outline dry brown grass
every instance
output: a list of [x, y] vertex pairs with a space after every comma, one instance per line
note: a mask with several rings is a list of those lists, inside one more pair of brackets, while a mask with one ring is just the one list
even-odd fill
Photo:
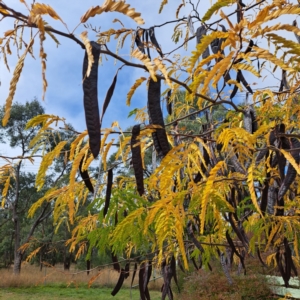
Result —
[[262, 300], [273, 299], [278, 299], [278, 297], [274, 297], [268, 286], [267, 282], [263, 275], [268, 270], [263, 270], [260, 263], [253, 259], [249, 258], [246, 261], [246, 265], [247, 275], [236, 275], [236, 266], [234, 266], [231, 275], [233, 281], [233, 285], [229, 285], [227, 279], [222, 270], [218, 261], [212, 262], [213, 272], [203, 270], [195, 271], [187, 275], [180, 275], [183, 282], [183, 293], [176, 299], [185, 300], [239, 300], [254, 300], [258, 299]]
[[[58, 265], [54, 267], [44, 267], [41, 272], [38, 267], [24, 263], [21, 270], [21, 274], [16, 277], [13, 273], [13, 268], [0, 270], [0, 275], [1, 279], [0, 283], [0, 287], [28, 287], [42, 285], [55, 285], [66, 286], [71, 285], [76, 286], [87, 285], [92, 278], [97, 276], [97, 278], [93, 281], [92, 286], [108, 287], [114, 287], [118, 281], [119, 273], [112, 269], [107, 268], [102, 270], [96, 269], [92, 270], [89, 275], [84, 271], [76, 270], [74, 266], [71, 267], [70, 271], [64, 271], [62, 266]], [[149, 282], [149, 289], [154, 290], [160, 290], [163, 283], [162, 278]], [[130, 275], [125, 281], [123, 287], [130, 287], [132, 274], [132, 271]], [[134, 285], [138, 284], [138, 274], [135, 275]], [[161, 275], [156, 271], [154, 276], [158, 277]]]

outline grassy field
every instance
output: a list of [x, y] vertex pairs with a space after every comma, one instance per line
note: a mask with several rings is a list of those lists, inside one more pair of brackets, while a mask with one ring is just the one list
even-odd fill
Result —
[[[96, 299], [105, 299], [126, 300], [124, 299], [140, 300], [139, 291], [137, 287], [130, 290], [131, 276], [125, 281], [122, 288], [114, 298], [111, 293], [118, 280], [119, 273], [111, 269], [102, 269], [94, 268], [88, 276], [86, 272], [79, 271], [72, 267], [70, 271], [63, 271], [62, 266], [48, 267], [44, 267], [41, 272], [38, 267], [23, 263], [20, 276], [14, 276], [11, 269], [4, 269], [0, 270], [0, 299], [17, 300], [39, 300], [72, 299], [72, 300], [87, 299], [91, 300]], [[160, 289], [162, 285], [162, 279], [156, 279], [149, 283], [151, 298], [155, 300], [161, 299]], [[138, 276], [135, 277], [134, 286], [138, 283]], [[157, 272], [155, 277], [160, 277]]]
[[[132, 299], [130, 296], [130, 289], [126, 288], [121, 289], [118, 294], [114, 297], [110, 294], [112, 290], [111, 288], [103, 288], [71, 287], [66, 287], [64, 288], [60, 287], [36, 286], [38, 287], [0, 289], [0, 299], [17, 300], [53, 300], [58, 299], [67, 300], [77, 300], [82, 299], [97, 300], [101, 299], [106, 300], [112, 299], [117, 300], [129, 300], [127, 299], [139, 300], [140, 298], [138, 290], [134, 289], [132, 291]], [[161, 293], [157, 291], [152, 291], [150, 292], [152, 300], [157, 300], [161, 299]]]

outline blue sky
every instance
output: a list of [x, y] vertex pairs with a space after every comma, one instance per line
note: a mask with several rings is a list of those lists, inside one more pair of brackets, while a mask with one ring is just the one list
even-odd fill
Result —
[[[45, 108], [46, 113], [58, 115], [64, 118], [75, 127], [78, 132], [86, 129], [83, 107], [82, 76], [82, 65], [84, 53], [80, 46], [73, 41], [57, 35], [60, 44], [58, 48], [48, 35], [44, 44], [44, 50], [47, 54], [47, 67], [46, 76], [48, 84], [45, 100], [42, 102], [42, 90], [41, 71], [39, 55], [39, 43], [37, 38], [34, 46], [36, 59], [27, 56], [22, 74], [18, 83], [14, 101], [21, 103], [37, 98]], [[133, 124], [134, 120], [126, 117], [133, 108], [146, 106], [147, 93], [145, 88], [138, 89], [133, 98], [131, 108], [125, 105], [127, 92], [139, 76], [149, 76], [146, 72], [129, 67], [124, 67], [119, 74], [116, 89], [110, 104], [105, 114], [103, 127], [109, 127], [112, 122], [118, 120], [123, 129]], [[78, 25], [81, 16], [92, 6], [100, 5], [105, 1], [97, 1], [93, 0], [79, 1], [59, 0], [61, 1], [46, 0], [40, 1], [51, 6], [68, 26], [70, 32]], [[183, 1], [172, 1], [172, 5], [166, 5], [162, 14], [157, 15], [161, 1], [146, 1], [126, 1], [139, 12], [141, 12], [146, 24], [142, 26], [146, 28], [156, 24], [160, 24], [166, 21], [175, 19], [175, 8]], [[108, 61], [103, 58], [103, 65], [99, 66], [98, 91], [99, 107], [102, 108], [102, 103], [117, 69], [121, 64], [115, 64], [114, 59], [107, 57]], [[120, 19], [126, 27], [135, 29], [137, 25], [133, 20], [119, 13], [105, 13], [89, 19], [87, 23], [97, 27], [101, 26], [101, 31], [105, 31], [112, 27], [118, 29], [122, 26], [118, 23], [111, 23], [116, 18]], [[11, 72], [8, 72], [2, 61], [0, 61], [1, 98], [0, 105], [4, 104], [9, 91], [9, 84], [17, 59], [12, 46], [13, 55], [7, 57]], [[171, 40], [173, 24], [162, 28], [156, 28], [156, 36], [164, 52], [172, 50], [174, 46]], [[24, 14], [28, 14], [26, 7], [18, 0], [10, 0], [4, 2]], [[8, 18], [0, 23], [0, 35], [13, 27], [12, 19]], [[7, 145], [0, 145], [0, 153], [8, 156], [20, 154], [18, 149], [10, 150]], [[44, 19], [54, 28], [66, 32], [65, 26], [45, 15]], [[129, 44], [119, 52], [124, 58], [129, 60]], [[80, 33], [86, 30], [81, 24], [74, 33], [79, 39]], [[89, 29], [89, 40], [96, 40], [96, 34]], [[113, 53], [116, 48], [116, 42], [112, 41], [108, 46]], [[27, 41], [29, 41], [28, 30], [27, 31]], [[29, 164], [29, 168], [37, 169]], [[153, 52], [153, 57], [159, 56]], [[183, 8], [182, 17], [185, 12]]]
[[[42, 102], [47, 113], [61, 116], [74, 126], [77, 131], [82, 131], [86, 128], [83, 109], [82, 74], [82, 64], [84, 52], [75, 42], [64, 37], [56, 36], [61, 44], [58, 48], [48, 35], [44, 47], [47, 57], [47, 69], [46, 73], [48, 85], [45, 101], [41, 101], [42, 91], [41, 71], [39, 55], [39, 43], [36, 39], [35, 48], [35, 60], [29, 56], [25, 59], [25, 66], [18, 84], [14, 100], [23, 103], [31, 100], [35, 97]], [[133, 124], [135, 120], [126, 118], [128, 114], [133, 108], [146, 106], [147, 93], [145, 88], [139, 88], [133, 97], [131, 108], [125, 105], [127, 92], [139, 76], [148, 76], [146, 72], [129, 67], [124, 67], [118, 76], [118, 80], [114, 95], [104, 117], [103, 127], [110, 126], [112, 122], [117, 120], [123, 129]], [[161, 24], [166, 21], [175, 20], [175, 10], [183, 0], [169, 0], [169, 4], [165, 6], [163, 13], [159, 15], [158, 12], [161, 0], [128, 0], [127, 2], [141, 14], [146, 23], [141, 27], [148, 28], [156, 24]], [[87, 0], [83, 1], [79, 0], [43, 0], [42, 2], [51, 6], [68, 26], [71, 32], [78, 25], [80, 18], [91, 6], [102, 5], [104, 1]], [[98, 90], [99, 107], [101, 108], [105, 96], [117, 69], [120, 64], [114, 65], [114, 59], [107, 57], [108, 61], [103, 58], [103, 65], [99, 67]], [[129, 18], [119, 13], [104, 13], [93, 18], [86, 22], [94, 26], [101, 27], [101, 31], [105, 31], [112, 27], [117, 29], [122, 26], [118, 23], [112, 23], [113, 19], [118, 18], [123, 22], [126, 28], [136, 28], [137, 24]], [[13, 55], [8, 56], [8, 63], [12, 72], [8, 72], [1, 58], [0, 63], [1, 96], [0, 105], [4, 104], [8, 93], [10, 80], [17, 60], [12, 46]], [[156, 28], [156, 36], [163, 52], [168, 52], [176, 47], [171, 39], [174, 23], [160, 28]], [[5, 0], [6, 4], [27, 15], [26, 7], [18, 0]], [[13, 23], [11, 17], [0, 22], [0, 38], [6, 30], [13, 29]], [[46, 16], [44, 18], [53, 28], [66, 32], [65, 26], [61, 23]], [[0, 144], [0, 153], [6, 155], [19, 154], [17, 149], [12, 151], [6, 146]], [[195, 46], [197, 41], [192, 40], [187, 51], [180, 49], [179, 54], [188, 56]], [[204, 14], [211, 2], [201, 0], [200, 14]], [[180, 17], [187, 17], [191, 12], [191, 7], [188, 5], [181, 10]], [[118, 53], [129, 60], [129, 44]], [[80, 33], [86, 30], [81, 24], [74, 33], [79, 39]], [[89, 40], [96, 40], [96, 34], [89, 30]], [[116, 42], [107, 44], [111, 51], [115, 52]], [[152, 58], [159, 56], [153, 52]], [[231, 12], [235, 7], [224, 11]], [[271, 76], [270, 84], [275, 79]], [[199, 24], [194, 24], [196, 29]], [[250, 78], [250, 83], [255, 80]], [[292, 23], [289, 19], [286, 23]], [[38, 168], [34, 165], [33, 169]], [[32, 3], [28, 0], [28, 4]]]

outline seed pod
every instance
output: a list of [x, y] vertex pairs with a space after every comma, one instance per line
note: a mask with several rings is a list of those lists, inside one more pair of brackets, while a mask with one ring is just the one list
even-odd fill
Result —
[[104, 218], [107, 213], [109, 206], [111, 195], [112, 186], [113, 180], [113, 170], [111, 169], [108, 170], [107, 181], [106, 195], [105, 206], [103, 212], [103, 214]]
[[150, 297], [149, 292], [147, 287], [147, 285], [145, 289], [145, 284], [144, 284], [147, 280], [148, 270], [146, 270], [146, 265], [144, 262], [140, 265], [139, 276], [139, 286], [140, 296], [141, 300], [150, 300]]
[[[264, 213], [265, 213], [267, 207], [268, 201], [269, 185], [269, 184], [268, 180], [264, 180], [264, 187], [262, 191], [261, 201], [260, 208], [263, 214]], [[268, 171], [267, 175], [267, 179], [270, 175], [270, 174]]]
[[[202, 25], [196, 30], [197, 44], [199, 44], [200, 43], [204, 35], [206, 35], [207, 30], [205, 26], [203, 25]], [[208, 46], [203, 53], [202, 56], [203, 59], [207, 58], [210, 54], [210, 51]], [[210, 61], [208, 64], [209, 67], [210, 63]]]
[[216, 54], [218, 53], [219, 49], [219, 45], [220, 39], [218, 38], [214, 40], [213, 40], [210, 45], [213, 53]]
[[290, 248], [287, 238], [285, 236], [284, 240], [285, 254], [284, 253], [285, 257], [286, 269], [286, 274], [292, 275], [291, 274], [292, 269], [293, 271], [296, 277], [297, 275], [298, 277], [298, 273], [296, 268], [293, 262], [291, 249]]
[[170, 266], [173, 274], [174, 280], [177, 286], [178, 290], [179, 294], [180, 292], [180, 290], [177, 277], [176, 267], [176, 263], [174, 255], [173, 255], [171, 259]]
[[236, 249], [232, 239], [231, 238], [227, 229], [226, 233], [226, 237], [227, 241], [231, 248], [234, 254], [235, 254], [239, 257], [240, 261], [241, 264], [244, 270], [245, 273], [246, 271], [244, 261], [244, 257], [241, 255], [240, 254]]
[[252, 89], [244, 77], [241, 71], [239, 70], [237, 75], [239, 80], [240, 80], [246, 89], [252, 94], [253, 94], [253, 90]]
[[[236, 85], [234, 85], [234, 87], [230, 96], [230, 99], [233, 99], [236, 94], [238, 90], [238, 86]], [[240, 83], [240, 79], [238, 75], [238, 74], [237, 72], [236, 80], [239, 84]]]
[[198, 265], [197, 265], [195, 260], [193, 256], [191, 259], [194, 266], [197, 271], [199, 270], [199, 269]]
[[140, 145], [135, 145], [140, 141], [136, 138], [139, 136], [140, 132], [140, 125], [135, 125], [132, 130], [131, 145], [132, 159], [132, 163], [136, 180], [137, 188], [139, 194], [141, 197], [144, 193], [143, 172], [142, 158], [141, 153], [141, 149]]
[[149, 32], [150, 39], [152, 43], [155, 47], [157, 51], [160, 55], [162, 58], [163, 56], [163, 54], [161, 49], [157, 41], [155, 36], [154, 27], [150, 27]]
[[169, 299], [172, 300], [173, 300], [173, 294], [171, 288], [171, 282], [172, 278], [174, 275], [171, 268], [170, 264], [167, 264], [165, 260], [162, 264], [162, 272], [164, 283], [162, 289], [162, 300], [164, 300], [168, 294]]
[[111, 254], [112, 259], [113, 263], [113, 266], [114, 270], [118, 271], [119, 273], [121, 270], [121, 268], [116, 255], [112, 253]]
[[135, 263], [134, 268], [134, 269], [131, 282], [131, 289], [135, 278], [135, 277], [137, 269], [137, 263]]
[[114, 296], [118, 293], [122, 286], [125, 278], [125, 271], [123, 268], [120, 273], [120, 275], [117, 283], [114, 289], [111, 293], [112, 296]]
[[165, 129], [164, 128], [164, 124], [163, 117], [160, 104], [160, 92], [161, 82], [158, 78], [156, 83], [150, 78], [148, 93], [148, 104], [147, 102], [148, 108], [149, 120], [150, 124], [157, 125], [161, 126], [163, 128], [158, 128], [152, 135], [154, 141], [154, 145], [157, 151], [160, 156], [164, 156], [168, 153], [170, 149]]
[[[245, 51], [244, 50], [244, 54], [246, 54], [250, 52], [251, 52], [252, 48], [254, 45], [254, 43], [252, 39], [251, 41], [250, 39], [249, 44]], [[234, 63], [235, 64], [239, 63], [244, 60], [242, 59], [244, 58], [242, 58], [235, 60]]]
[[135, 42], [140, 51], [144, 54], [145, 54], [144, 44], [141, 39], [139, 33], [140, 30], [143, 30], [141, 29], [139, 29], [136, 31]]
[[187, 229], [188, 236], [192, 241], [194, 244], [200, 251], [202, 254], [204, 251], [204, 249], [200, 243], [196, 238], [193, 232], [193, 229], [192, 224], [188, 224]]
[[170, 89], [167, 94], [166, 100], [166, 104], [167, 110], [169, 115], [172, 115], [172, 102], [171, 104], [170, 99], [172, 92]]
[[125, 273], [125, 278], [126, 280], [129, 276], [130, 272], [130, 263], [128, 263], [130, 262], [126, 263], [124, 271]]
[[79, 170], [81, 177], [83, 180], [86, 186], [92, 194], [93, 192], [94, 194], [94, 189], [92, 184], [87, 170], [82, 171], [82, 165], [84, 160], [84, 156], [80, 161]]
[[100, 53], [100, 47], [96, 42], [91, 42], [92, 50], [94, 61], [92, 65], [91, 70], [89, 77], [86, 77], [88, 66], [88, 56], [86, 51], [85, 53], [83, 65], [83, 82], [84, 100], [83, 98], [85, 114], [87, 128], [89, 136], [89, 143], [91, 151], [95, 159], [99, 155], [101, 139], [100, 132], [100, 122], [98, 102], [98, 93], [97, 89], [98, 77], [98, 64]]
[[260, 261], [264, 267], [268, 267], [267, 266], [264, 262], [261, 256], [259, 248], [257, 248], [257, 254]]
[[149, 34], [147, 30], [145, 30], [144, 35], [145, 33], [145, 37], [147, 48], [146, 47], [147, 51], [147, 54], [150, 60], [151, 60], [150, 52], [149, 45]]
[[107, 92], [103, 105], [101, 118], [100, 120], [100, 124], [102, 124], [103, 117], [109, 104], [114, 92], [115, 87], [117, 80], [118, 70], [116, 74], [113, 79], [113, 81]]
[[283, 267], [282, 260], [282, 256], [280, 252], [280, 248], [278, 246], [277, 251], [275, 257], [278, 268], [283, 279], [286, 287], [288, 287], [288, 284], [289, 280], [286, 276], [285, 271]]

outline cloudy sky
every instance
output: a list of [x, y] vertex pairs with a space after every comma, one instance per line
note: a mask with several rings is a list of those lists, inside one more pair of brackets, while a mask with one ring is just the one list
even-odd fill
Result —
[[[82, 76], [82, 63], [84, 55], [83, 49], [72, 40], [56, 35], [60, 43], [59, 48], [48, 35], [43, 48], [47, 54], [47, 70], [46, 74], [48, 85], [45, 99], [42, 103], [47, 114], [54, 114], [66, 118], [67, 122], [72, 124], [77, 131], [82, 131], [86, 128], [83, 107]], [[104, 127], [109, 127], [113, 121], [117, 120], [123, 129], [135, 123], [133, 118], [127, 119], [129, 111], [136, 107], [142, 107], [146, 105], [146, 90], [142, 88], [137, 90], [133, 98], [131, 108], [125, 105], [127, 93], [137, 78], [148, 75], [143, 71], [129, 67], [125, 67], [119, 72], [117, 85], [112, 99], [104, 118]], [[25, 61], [25, 66], [17, 86], [17, 90], [14, 98], [15, 102], [23, 103], [36, 98], [41, 101], [42, 93], [41, 66], [39, 56], [39, 43], [37, 38], [35, 45], [35, 60], [28, 55]], [[175, 10], [183, 0], [170, 0], [160, 15], [158, 12], [161, 0], [128, 0], [127, 2], [139, 12], [141, 12], [146, 24], [141, 27], [146, 28], [175, 19]], [[104, 0], [72, 0], [43, 0], [42, 2], [50, 5], [67, 25], [71, 32], [80, 22], [80, 18], [90, 7], [103, 4]], [[112, 22], [116, 17], [123, 22], [126, 28], [136, 29], [137, 25], [133, 20], [119, 13], [104, 13], [88, 20], [87, 24], [97, 28], [101, 27], [101, 31], [105, 31], [111, 28], [119, 29], [122, 25]], [[120, 63], [115, 64], [114, 59], [107, 57], [99, 68], [98, 89], [99, 103], [100, 107], [117, 69]], [[4, 104], [8, 94], [10, 80], [17, 61], [15, 49], [11, 46], [13, 54], [7, 57], [11, 72], [7, 71], [2, 58], [0, 60], [0, 79], [1, 83], [0, 90], [0, 105]], [[156, 37], [164, 53], [171, 51], [176, 47], [171, 39], [173, 32], [174, 24], [156, 28]], [[3, 2], [24, 14], [29, 15], [26, 7], [18, 0], [7, 0]], [[0, 38], [6, 30], [14, 28], [12, 17], [0, 21]], [[54, 28], [66, 32], [66, 29], [62, 23], [45, 15], [44, 19]], [[7, 155], [18, 154], [18, 149], [12, 150], [6, 146], [0, 144], [0, 155]], [[178, 52], [182, 55], [189, 55], [197, 43], [193, 39], [187, 51], [182, 49]], [[126, 45], [119, 53], [123, 57], [129, 60], [130, 45]], [[208, 8], [210, 1], [201, 0], [199, 12], [203, 14]], [[191, 6], [187, 5], [181, 10], [180, 17], [187, 17], [191, 12]], [[80, 33], [86, 30], [81, 24], [74, 32], [75, 36], [79, 38]], [[115, 52], [117, 42], [113, 41], [107, 45], [111, 51]], [[90, 30], [88, 36], [90, 40], [96, 40], [96, 33]], [[38, 166], [28, 166], [29, 170], [36, 170]], [[25, 39], [29, 40], [27, 32]], [[153, 57], [159, 56], [153, 52]], [[200, 24], [195, 24], [196, 29]], [[289, 19], [287, 23], [292, 23]], [[228, 12], [233, 10], [229, 8]], [[28, 4], [32, 3], [28, 0]]]

